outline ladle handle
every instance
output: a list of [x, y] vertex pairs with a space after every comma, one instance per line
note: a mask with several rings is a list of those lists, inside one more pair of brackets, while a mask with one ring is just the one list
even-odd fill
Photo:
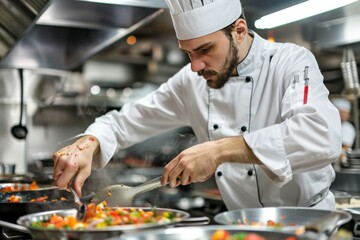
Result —
[[8, 222], [1, 220], [0, 219], [0, 224], [3, 228], [4, 227], [17, 231], [24, 233], [30, 234], [30, 231], [25, 227], [14, 223]]
[[142, 184], [132, 188], [132, 192], [133, 190], [135, 193], [135, 195], [152, 190], [158, 188], [162, 186], [161, 183], [161, 177], [157, 177], [157, 178], [150, 180]]
[[190, 226], [197, 226], [208, 225], [210, 222], [210, 218], [206, 216], [202, 216], [204, 217], [192, 217], [183, 219], [183, 220], [175, 225], [178, 227], [185, 226], [183, 227]]
[[20, 82], [20, 114], [19, 125], [23, 124], [22, 123], [23, 114], [24, 108], [23, 110], [24, 106], [24, 90], [23, 73], [23, 69], [19, 68], [21, 69], [18, 69]]

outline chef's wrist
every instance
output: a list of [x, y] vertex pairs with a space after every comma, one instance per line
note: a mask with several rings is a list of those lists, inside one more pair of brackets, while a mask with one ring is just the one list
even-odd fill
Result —
[[78, 139], [74, 144], [80, 151], [83, 150], [87, 149], [91, 151], [93, 153], [93, 157], [94, 156], [99, 153], [100, 149], [100, 143], [98, 139], [94, 136], [90, 135], [85, 135]]
[[217, 164], [218, 166], [226, 162], [239, 162], [240, 164], [242, 157], [242, 152], [241, 148], [242, 142], [241, 137], [226, 137], [228, 138], [224, 138], [217, 141], [218, 147], [216, 150], [217, 155], [216, 160], [217, 158]]
[[231, 137], [225, 138], [218, 140], [218, 153], [217, 162], [218, 166], [225, 162], [233, 162], [249, 164], [262, 164], [260, 160], [256, 157], [251, 149], [247, 144], [243, 137], [241, 136], [237, 136], [235, 137]]

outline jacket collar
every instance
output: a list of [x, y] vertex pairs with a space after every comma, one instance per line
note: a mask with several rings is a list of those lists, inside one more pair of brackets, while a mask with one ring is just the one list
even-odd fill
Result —
[[250, 34], [254, 35], [252, 45], [251, 43], [250, 49], [247, 55], [244, 59], [237, 67], [237, 71], [239, 76], [250, 76], [254, 78], [259, 74], [260, 70], [261, 67], [265, 58], [265, 54], [264, 47], [266, 40], [262, 38], [256, 33], [253, 31], [249, 30]]

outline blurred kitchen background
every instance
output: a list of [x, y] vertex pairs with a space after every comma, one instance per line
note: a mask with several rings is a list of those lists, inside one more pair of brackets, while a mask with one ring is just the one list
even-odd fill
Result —
[[[188, 62], [187, 56], [178, 49], [178, 45], [168, 12], [163, 0], [119, 0], [112, 4], [107, 1], [73, 0], [0, 0], [0, 162], [4, 164], [16, 164], [16, 174], [52, 175], [52, 153], [72, 141], [74, 136], [83, 132], [96, 117], [112, 109], [120, 109], [124, 103], [135, 100], [154, 90]], [[353, 105], [351, 119], [358, 131], [359, 127], [358, 98], [359, 94], [358, 80], [345, 78], [341, 63], [345, 61], [353, 61], [358, 68], [360, 60], [360, 0], [345, 6], [319, 15], [272, 29], [257, 29], [254, 25], [254, 21], [264, 15], [304, 1], [298, 0], [242, 0], [245, 13], [250, 28], [269, 40], [292, 42], [303, 46], [311, 50], [317, 59], [332, 97], [341, 96], [350, 99]], [[107, 181], [100, 181], [103, 187], [111, 182], [137, 184], [156, 176], [161, 175], [163, 166], [183, 149], [197, 143], [192, 130], [185, 127], [148, 140], [130, 148], [119, 151], [108, 166], [101, 172], [92, 174], [88, 184], [96, 182], [101, 178], [108, 176]], [[11, 129], [20, 123], [27, 128], [28, 132], [25, 139], [18, 139], [13, 136]], [[23, 115], [21, 121], [21, 81], [19, 69], [23, 69]], [[202, 204], [196, 200], [183, 204]], [[358, 138], [353, 148], [360, 148]]]

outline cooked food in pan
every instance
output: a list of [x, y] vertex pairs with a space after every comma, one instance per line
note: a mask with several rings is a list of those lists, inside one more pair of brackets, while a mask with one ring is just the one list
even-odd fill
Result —
[[243, 225], [258, 226], [275, 227], [293, 226], [296, 226], [296, 224], [294, 223], [285, 224], [279, 221], [278, 222], [270, 219], [265, 222], [255, 221], [247, 221], [249, 220], [242, 221], [241, 219], [237, 219], [237, 220], [233, 222], [233, 224], [238, 225]]
[[0, 191], [1, 193], [8, 192], [18, 191], [29, 190], [36, 190], [40, 188], [36, 182], [37, 181], [33, 181], [29, 184], [21, 183], [8, 184], [4, 184], [1, 188], [0, 186]]
[[[219, 229], [214, 232], [211, 237], [211, 240], [266, 240], [266, 238], [256, 233], [247, 232], [243, 232], [233, 233], [233, 234], [226, 230], [223, 230]], [[297, 238], [293, 237], [288, 237], [284, 240], [294, 240]]]
[[154, 211], [146, 211], [140, 208], [120, 208], [122, 207], [112, 208], [106, 207], [106, 201], [97, 205], [91, 203], [86, 206], [86, 214], [84, 220], [82, 221], [77, 220], [75, 216], [62, 216], [55, 214], [51, 215], [50, 219], [37, 221], [31, 223], [31, 227], [37, 228], [58, 229], [76, 230], [89, 229], [103, 229], [112, 226], [135, 224], [159, 223], [160, 224], [170, 223], [173, 221], [178, 220], [174, 214], [170, 211], [165, 211], [160, 215], [156, 215]]
[[[8, 199], [8, 202], [15, 203], [24, 202], [22, 197], [20, 196], [15, 195], [11, 195]], [[49, 196], [42, 196], [37, 198], [31, 199], [30, 200], [29, 202], [44, 202], [48, 201]], [[59, 200], [61, 201], [67, 200], [66, 198], [62, 197]], [[54, 199], [50, 200], [53, 202], [55, 201], [59, 201], [57, 200], [59, 199]]]

